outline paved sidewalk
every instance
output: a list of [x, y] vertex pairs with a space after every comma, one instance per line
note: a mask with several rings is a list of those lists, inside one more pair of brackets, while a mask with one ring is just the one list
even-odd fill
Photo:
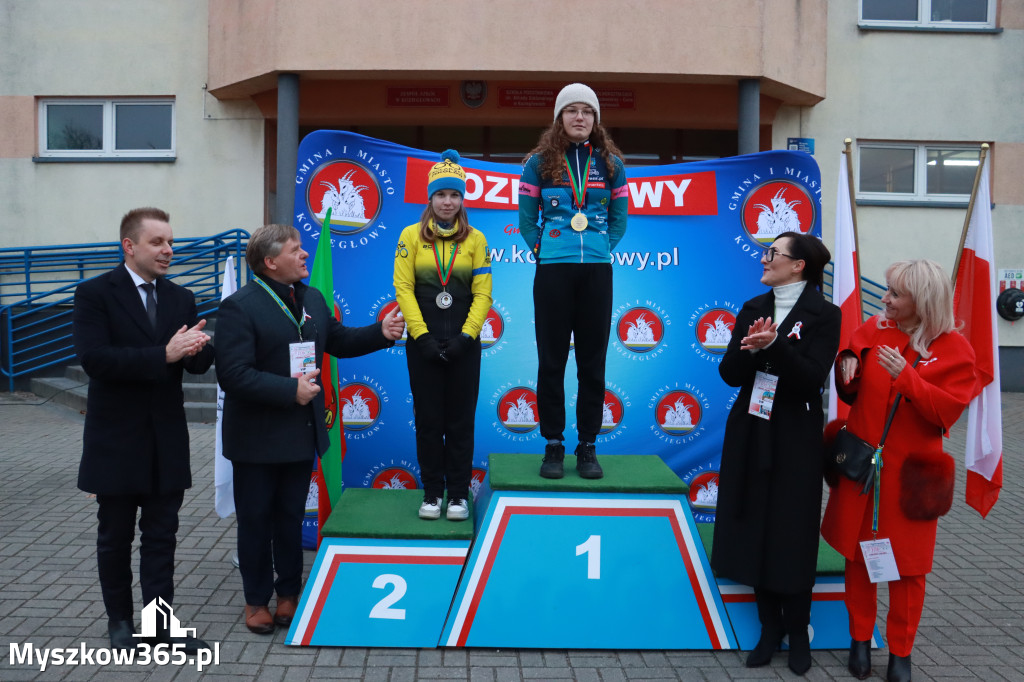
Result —
[[[84, 419], [74, 411], [48, 404], [31, 394], [0, 394], [0, 615], [0, 680], [160, 680], [225, 679], [284, 680], [355, 679], [388, 682], [423, 680], [461, 680], [480, 682], [531, 680], [686, 680], [795, 679], [781, 654], [766, 668], [747, 670], [742, 652], [301, 648], [284, 646], [282, 630], [270, 637], [253, 635], [243, 627], [241, 581], [231, 562], [235, 538], [233, 521], [219, 519], [213, 510], [212, 460], [214, 432], [212, 425], [191, 425], [195, 483], [182, 508], [177, 557], [175, 615], [209, 642], [220, 642], [220, 663], [199, 675], [194, 668], [173, 666], [57, 666], [40, 673], [38, 665], [12, 664], [10, 645], [31, 643], [38, 648], [108, 647], [105, 619], [95, 572], [95, 501], [75, 487]], [[940, 522], [934, 574], [930, 575], [924, 615], [913, 656], [915, 680], [1024, 680], [1024, 527], [1021, 455], [1024, 451], [1024, 394], [1003, 394], [1005, 489], [987, 521], [963, 504], [963, 472], [959, 472], [954, 510]], [[807, 680], [848, 679], [845, 651], [817, 651]], [[965, 426], [962, 419], [947, 445], [961, 461]], [[884, 674], [887, 651], [878, 649], [873, 655], [875, 674]], [[307, 573], [315, 555], [308, 551], [305, 562]]]

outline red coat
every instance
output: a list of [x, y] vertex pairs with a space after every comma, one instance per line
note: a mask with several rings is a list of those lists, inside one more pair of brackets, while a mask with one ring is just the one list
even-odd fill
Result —
[[[909, 455], [915, 453], [942, 454], [942, 436], [957, 420], [972, 397], [975, 381], [973, 349], [960, 333], [952, 332], [941, 335], [930, 345], [931, 356], [912, 367], [918, 353], [909, 348], [909, 337], [893, 325], [882, 329], [877, 328], [877, 317], [872, 317], [855, 332], [846, 350], [855, 353], [860, 361], [857, 375], [842, 397], [852, 404], [847, 430], [876, 445], [881, 437], [887, 416], [898, 392], [904, 394], [884, 445], [880, 493], [878, 538], [890, 538], [901, 576], [924, 575], [931, 571], [938, 520], [910, 520], [900, 506], [900, 471]], [[831, 490], [821, 529], [824, 539], [847, 559], [862, 559], [857, 542], [871, 538], [873, 494], [859, 495], [861, 486], [841, 476], [838, 485]], [[900, 348], [908, 364], [894, 381], [875, 357], [878, 345]], [[840, 385], [841, 378], [837, 372], [835, 384]]]

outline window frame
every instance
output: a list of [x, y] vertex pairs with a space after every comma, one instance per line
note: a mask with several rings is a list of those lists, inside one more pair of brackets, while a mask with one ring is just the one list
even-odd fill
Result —
[[864, 18], [864, 0], [858, 0], [858, 25], [863, 28], [888, 29], [914, 29], [936, 31], [949, 30], [953, 31], [974, 30], [991, 30], [996, 29], [997, 0], [987, 0], [987, 20], [983, 22], [943, 21], [934, 21], [930, 20], [932, 4], [935, 0], [917, 0], [918, 10], [918, 20], [891, 20], [869, 19]]
[[[864, 204], [934, 206], [966, 206], [970, 199], [970, 190], [966, 194], [938, 193], [927, 193], [928, 155], [930, 150], [947, 151], [976, 151], [980, 154], [982, 143], [950, 143], [934, 142], [920, 143], [908, 141], [886, 141], [858, 140], [857, 145], [857, 152], [855, 173], [856, 181], [856, 202]], [[865, 148], [876, 149], [914, 149], [914, 189], [913, 193], [897, 192], [869, 192], [861, 190], [861, 181], [862, 153]]]
[[[94, 98], [69, 97], [65, 98], [39, 98], [38, 103], [38, 160], [76, 160], [81, 161], [94, 160], [121, 161], [174, 160], [176, 156], [176, 100], [172, 97], [138, 97]], [[102, 105], [102, 149], [76, 150], [50, 149], [46, 146], [48, 142], [48, 107], [62, 105]], [[116, 149], [116, 108], [121, 105], [170, 106], [170, 147], [166, 149]]]

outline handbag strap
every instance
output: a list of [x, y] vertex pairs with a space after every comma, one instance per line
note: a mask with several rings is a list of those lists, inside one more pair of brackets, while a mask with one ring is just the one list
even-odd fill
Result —
[[[896, 411], [899, 404], [903, 397], [902, 393], [898, 393], [892, 407], [889, 412], [882, 436], [879, 442], [878, 448], [879, 450], [883, 447]], [[911, 367], [915, 367], [921, 359], [921, 355], [919, 353]]]
[[[880, 499], [880, 475], [883, 464], [882, 457], [882, 451], [892, 422], [897, 408], [903, 396], [900, 392], [896, 397], [888, 416], [881, 439], [875, 452], [873, 457], [875, 470], [873, 479], [874, 497], [872, 527], [872, 531], [877, 539], [878, 515]], [[911, 367], [915, 367], [921, 359], [920, 352]]]

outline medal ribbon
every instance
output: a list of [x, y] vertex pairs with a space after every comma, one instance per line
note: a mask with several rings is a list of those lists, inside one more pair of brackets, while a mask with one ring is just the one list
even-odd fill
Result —
[[259, 276], [253, 278], [255, 282], [265, 290], [279, 306], [291, 322], [296, 325], [300, 333], [301, 338], [302, 328], [305, 321], [305, 315], [303, 314], [303, 322], [299, 323], [288, 307], [277, 295]]
[[564, 153], [563, 157], [578, 210], [582, 211], [584, 205], [586, 190], [586, 183], [589, 176], [589, 170], [591, 166], [592, 156], [592, 147], [588, 144], [588, 158], [586, 168], [581, 177], [574, 177], [569, 161], [568, 155]]
[[458, 251], [459, 247], [457, 241], [454, 245], [447, 266], [442, 266], [442, 257], [438, 251], [437, 244], [437, 240], [435, 240], [433, 248], [437, 269], [442, 287], [446, 287], [452, 273], [452, 267]]

